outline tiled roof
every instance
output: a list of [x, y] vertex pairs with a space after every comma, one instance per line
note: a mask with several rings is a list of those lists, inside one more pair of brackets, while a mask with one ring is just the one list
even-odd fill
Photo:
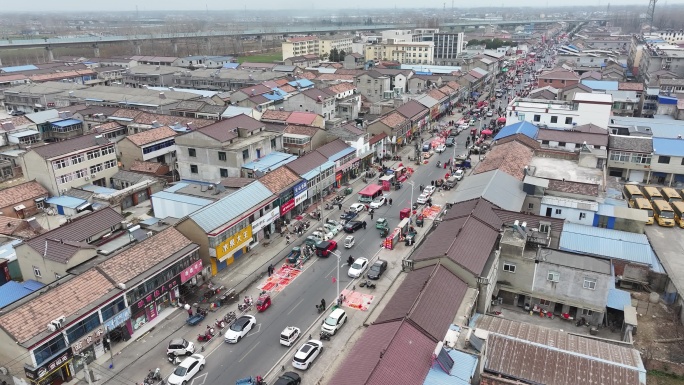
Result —
[[372, 136], [369, 140], [369, 145], [372, 145], [378, 142], [383, 139], [388, 137], [388, 136], [385, 132]]
[[237, 91], [237, 92], [241, 92], [245, 94], [245, 95], [252, 96], [260, 95], [271, 92], [271, 88], [268, 87], [262, 84], [256, 84], [256, 85], [245, 87]]
[[413, 257], [414, 261], [428, 260], [445, 256], [476, 276], [481, 275], [499, 236], [499, 229], [493, 227], [474, 215], [470, 215], [442, 222], [424, 242], [422, 246]]
[[140, 124], [151, 125], [156, 121], [158, 124], [166, 126], [176, 126], [177, 124], [186, 127], [191, 123], [194, 128], [201, 128], [212, 124], [216, 121], [206, 119], [182, 117], [178, 116], [166, 115], [143, 112], [135, 116], [132, 122]]
[[619, 90], [639, 91], [643, 91], [644, 86], [643, 83], [631, 82], [619, 82], [618, 87]]
[[[490, 333], [486, 343], [486, 356], [484, 368], [485, 372], [493, 373], [497, 377], [503, 375], [507, 377], [518, 379], [525, 383], [556, 385], [564, 385], [590, 383], [595, 383], [601, 385], [642, 385], [640, 378], [645, 376], [645, 370], [637, 367], [627, 367], [608, 361], [590, 358], [583, 354], [572, 353], [559, 349], [554, 345], [541, 345], [510, 337]], [[508, 359], [514, 356], [518, 359]]]
[[24, 201], [31, 200], [41, 197], [45, 197], [48, 195], [48, 191], [36, 181], [30, 181], [15, 186], [7, 187], [1, 190], [0, 191], [0, 208], [13, 207]]
[[206, 135], [215, 139], [223, 143], [238, 137], [237, 130], [239, 128], [246, 129], [249, 131], [253, 131], [264, 127], [265, 124], [253, 118], [243, 114], [240, 114], [214, 123], [208, 126], [201, 128], [199, 131]]
[[596, 71], [589, 71], [584, 73], [579, 77], [582, 79], [590, 79], [601, 80], [602, 78], [602, 76], [600, 72]]
[[412, 271], [408, 274], [389, 301], [374, 323], [376, 324], [399, 320], [407, 317], [422, 329], [429, 336], [436, 341], [442, 340], [447, 332], [449, 325], [453, 322], [467, 290], [467, 284], [441, 265], [437, 264]]
[[515, 141], [525, 145], [530, 148], [535, 150], [541, 148], [540, 143], [526, 135], [519, 133], [505, 137], [496, 141], [497, 145], [502, 145], [502, 144]]
[[314, 151], [307, 154], [285, 165], [288, 168], [298, 175], [303, 175], [312, 170], [322, 165], [329, 160], [319, 153]]
[[586, 133], [595, 134], [602, 134], [607, 133], [607, 130], [591, 123], [587, 124], [586, 124], [573, 127], [573, 131], [578, 131]]
[[[108, 207], [77, 218], [72, 221], [32, 239], [26, 242], [28, 246], [34, 249], [38, 254], [43, 255], [48, 259], [62, 263], [66, 263], [79, 248], [88, 246], [84, 242], [89, 238], [107, 230], [119, 224], [124, 220], [123, 216], [110, 207]], [[51, 241], [48, 246], [46, 252], [46, 241]]]
[[556, 191], [561, 192], [595, 197], [599, 195], [599, 184], [586, 183], [571, 181], [563, 180], [549, 179], [549, 184], [547, 188], [548, 191]]
[[362, 135], [365, 131], [359, 128], [355, 125], [355, 124], [350, 122], [345, 124], [340, 127], [354, 135]]
[[329, 158], [338, 153], [351, 147], [339, 138], [335, 140], [320, 147], [316, 151], [328, 158]]
[[294, 111], [290, 115], [286, 120], [287, 124], [302, 125], [309, 125], [313, 124], [318, 116], [320, 116], [316, 114], [311, 112]]
[[320, 128], [311, 126], [299, 125], [288, 125], [283, 132], [286, 134], [288, 133], [291, 134], [304, 135], [312, 137], [320, 131]]
[[141, 146], [164, 139], [176, 136], [177, 132], [168, 127], [163, 126], [156, 128], [147, 130], [131, 135], [127, 136], [127, 139], [134, 143], [137, 146]]
[[430, 90], [427, 94], [434, 99], [438, 101], [440, 101], [448, 96], [446, 95], [439, 90], [433, 89], [434, 90]]
[[267, 98], [262, 95], [257, 95], [249, 98], [248, 100], [257, 105], [266, 104], [270, 102], [270, 99]]
[[362, 74], [366, 72], [364, 70], [356, 69], [337, 69], [334, 74], [341, 75], [348, 75], [357, 76]]
[[130, 167], [130, 171], [142, 172], [149, 173], [158, 173], [159, 169], [166, 166], [160, 163], [144, 161], [134, 161]]
[[254, 179], [249, 178], [237, 177], [228, 177], [230, 178], [225, 178], [220, 181], [221, 185], [227, 188], [233, 188], [238, 189], [243, 187], [255, 181], [254, 180]]
[[279, 88], [280, 90], [289, 94], [290, 93], [292, 93], [296, 91], [296, 88], [288, 84], [283, 84], [285, 85], [279, 86]]
[[609, 148], [612, 150], [626, 150], [639, 152], [646, 153], [652, 153], [653, 149], [652, 138], [648, 137], [642, 137], [636, 136], [634, 137], [618, 135], [609, 135]]
[[395, 110], [408, 119], [412, 119], [416, 118], [420, 115], [425, 113], [429, 110], [424, 106], [415, 100], [411, 100], [406, 103]]
[[524, 168], [529, 165], [534, 153], [532, 149], [518, 142], [515, 141], [497, 145], [487, 154], [486, 158], [479, 163], [474, 171], [474, 175], [498, 169], [522, 181], [525, 175]]
[[102, 133], [110, 131], [113, 131], [124, 127], [119, 123], [115, 121], [111, 121], [113, 122], [109, 122], [95, 126], [91, 129], [95, 132]]
[[269, 120], [274, 121], [285, 122], [292, 112], [293, 111], [284, 111], [267, 109], [262, 115], [261, 120]]
[[379, 120], [384, 124], [391, 128], [398, 128], [407, 122], [407, 118], [394, 110]]
[[41, 334], [47, 332], [46, 325], [63, 314], [69, 322], [73, 317], [81, 315], [78, 312], [112, 291], [116, 290], [111, 282], [103, 275], [95, 269], [91, 269], [80, 275], [47, 289], [40, 289], [41, 294], [17, 307], [12, 309], [12, 311], [0, 316], [0, 326], [17, 341], [24, 343]]
[[548, 223], [550, 222], [551, 232], [560, 235], [563, 229], [564, 220], [556, 218], [547, 217], [533, 214], [528, 214], [496, 208], [493, 208], [492, 211], [502, 222], [505, 225], [512, 226], [516, 220], [520, 223], [527, 222], [527, 228], [533, 229], [534, 228], [538, 229], [541, 221]]
[[575, 72], [560, 68], [559, 68], [544, 72], [538, 76], [538, 79], [552, 79], [573, 80], [579, 80], [580, 76], [575, 73]]
[[566, 130], [546, 129], [540, 129], [537, 136], [537, 140], [544, 140], [570, 143], [583, 144], [585, 141], [587, 145], [607, 146], [608, 142], [608, 134], [606, 130], [603, 134], [592, 134], [583, 132]]
[[36, 236], [45, 231], [40, 224], [36, 221], [33, 226], [28, 224], [27, 220], [4, 216], [0, 216], [0, 234], [14, 237], [18, 239], [28, 239]]
[[99, 267], [100, 271], [107, 275], [113, 282], [120, 283], [126, 283], [146, 272], [153, 273], [152, 268], [193, 243], [183, 235], [174, 227], [170, 227], [162, 231], [123, 251], [100, 263]]
[[292, 171], [286, 167], [278, 167], [278, 168], [266, 174], [259, 179], [260, 182], [274, 194], [280, 194], [284, 189], [300, 180], [300, 177]]
[[334, 96], [330, 94], [324, 89], [319, 89], [311, 88], [313, 89], [308, 89], [301, 92], [301, 94], [317, 102], [318, 103], [325, 100], [330, 98]]
[[103, 137], [97, 138], [98, 134], [91, 134], [89, 135], [85, 135], [62, 141], [55, 142], [41, 146], [34, 147], [32, 150], [45, 159], [50, 159], [76, 151], [94, 147], [103, 146], [111, 142], [107, 138]]
[[472, 215], [493, 228], [497, 229], [501, 227], [503, 223], [502, 219], [492, 210], [498, 209], [498, 207], [484, 198], [476, 198], [468, 201], [463, 201], [453, 205], [448, 211], [447, 215], [445, 215], [444, 220], [449, 220], [466, 217]]
[[329, 90], [337, 94], [344, 93], [348, 91], [356, 89], [356, 85], [355, 87], [352, 83], [344, 82], [343, 83], [339, 83], [339, 84], [328, 87]]
[[111, 113], [110, 117], [124, 118], [129, 119], [133, 119], [138, 115], [144, 113], [138, 110], [126, 109], [119, 109], [112, 113]]

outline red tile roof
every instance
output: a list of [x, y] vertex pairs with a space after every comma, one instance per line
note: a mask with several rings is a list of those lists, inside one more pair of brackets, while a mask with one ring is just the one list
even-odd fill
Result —
[[287, 118], [292, 114], [292, 111], [284, 111], [268, 109], [261, 115], [261, 120], [265, 120], [282, 122], [286, 122]]
[[346, 149], [350, 148], [350, 146], [339, 138], [318, 148], [316, 151], [328, 158]]
[[256, 130], [264, 127], [265, 124], [253, 118], [243, 114], [239, 114], [230, 118], [216, 122], [208, 126], [201, 128], [199, 131], [208, 136], [222, 143], [226, 142], [235, 138], [238, 136], [237, 131], [238, 128], [246, 129], [250, 131]]
[[424, 106], [418, 102], [414, 100], [410, 100], [395, 110], [405, 117], [410, 120], [416, 119], [423, 114], [427, 113], [428, 109]]
[[147, 130], [125, 137], [139, 147], [144, 145], [158, 141], [176, 136], [177, 132], [166, 126], [156, 128]]
[[573, 143], [581, 145], [585, 142], [588, 145], [608, 146], [608, 134], [606, 130], [603, 134], [593, 133], [589, 133], [578, 131], [547, 129], [539, 129], [537, 139], [544, 141], [553, 141], [558, 142]]
[[385, 133], [380, 133], [380, 134], [372, 136], [369, 140], [369, 145], [372, 145], [387, 137], [387, 134]]
[[170, 227], [117, 254], [99, 264], [99, 269], [115, 283], [126, 283], [145, 273], [153, 274], [152, 268], [189, 246], [193, 243], [174, 227]]
[[82, 310], [88, 308], [95, 302], [108, 294], [112, 296], [118, 291], [106, 277], [95, 269], [91, 269], [71, 279], [64, 280], [58, 285], [41, 289], [40, 294], [15, 308], [0, 317], [0, 326], [14, 339], [21, 343], [25, 343], [37, 336], [48, 333], [46, 326], [51, 321], [63, 315], [67, 318], [67, 325], [76, 317], [80, 317]]
[[24, 201], [31, 200], [41, 197], [48, 197], [48, 192], [42, 185], [35, 181], [30, 181], [24, 183], [9, 187], [0, 190], [0, 208], [14, 207]]
[[329, 99], [333, 97], [333, 95], [331, 95], [323, 89], [318, 89], [313, 88], [302, 91], [301, 94], [317, 102], [317, 103], [321, 103], [327, 99]]
[[380, 121], [384, 124], [391, 128], [398, 128], [407, 122], [407, 118], [406, 118], [401, 114], [399, 112], [393, 111], [381, 118]]
[[523, 144], [516, 141], [512, 141], [507, 143], [497, 145], [487, 154], [486, 158], [477, 165], [474, 174], [478, 174], [498, 169], [522, 181], [524, 178], [524, 168], [529, 165], [534, 153], [532, 149]]
[[300, 135], [304, 135], [312, 137], [319, 132], [320, 128], [312, 126], [300, 125], [288, 125], [283, 132], [284, 133], [295, 134]]
[[351, 83], [345, 82], [341, 83], [339, 83], [339, 84], [328, 87], [329, 90], [337, 94], [348, 92], [348, 91], [356, 89], [356, 86]]
[[298, 175], [302, 175], [320, 166], [329, 160], [319, 153], [314, 151], [309, 153], [304, 156], [297, 159], [285, 165], [288, 168]]
[[533, 229], [534, 228], [539, 229], [540, 221], [550, 223], [551, 232], [560, 235], [563, 229], [564, 220], [532, 214], [528, 214], [505, 210], [498, 208], [493, 208], [492, 212], [501, 220], [504, 225], [512, 226], [516, 220], [520, 223], [527, 222], [527, 228]]
[[287, 124], [300, 125], [310, 125], [314, 123], [316, 119], [319, 115], [311, 112], [293, 111], [286, 120]]
[[434, 90], [430, 90], [427, 94], [438, 102], [447, 97], [447, 95], [446, 95], [439, 90], [433, 89]]
[[279, 194], [286, 188], [299, 181], [301, 178], [292, 171], [286, 167], [280, 167], [272, 171], [259, 178], [259, 181], [270, 190], [273, 194]]
[[159, 124], [165, 126], [174, 126], [177, 124], [187, 127], [190, 123], [196, 128], [201, 128], [215, 123], [215, 121], [213, 120], [175, 116], [142, 112], [135, 116], [133, 122], [139, 124], [152, 125], [155, 121]]
[[574, 71], [570, 71], [562, 68], [558, 68], [548, 71], [544, 72], [538, 76], [538, 79], [551, 79], [572, 80], [579, 80], [580, 76], [575, 73]]
[[599, 196], [599, 184], [586, 183], [564, 180], [549, 179], [549, 184], [546, 191], [555, 191], [588, 196]]
[[643, 91], [644, 86], [643, 83], [627, 82], [621, 82], [619, 83], [618, 84], [618, 90], [641, 91]]
[[130, 171], [134, 171], [148, 173], [157, 173], [161, 167], [165, 167], [165, 165], [161, 163], [144, 161], [134, 161], [130, 167]]

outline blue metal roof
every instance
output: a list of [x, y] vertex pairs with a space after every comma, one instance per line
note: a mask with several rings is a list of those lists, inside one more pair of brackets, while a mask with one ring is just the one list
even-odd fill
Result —
[[167, 188], [168, 189], [162, 190], [171, 193], [177, 192], [179, 190], [188, 186], [190, 185], [187, 183], [177, 183], [172, 186]]
[[238, 68], [239, 64], [240, 63], [227, 63], [223, 64], [222, 68], [229, 69], [234, 69]]
[[566, 222], [563, 227], [561, 235], [559, 248], [563, 250], [574, 251], [587, 254], [645, 264], [653, 267], [655, 254], [652, 249], [646, 235], [609, 229], [595, 227]]
[[307, 79], [299, 79], [292, 81], [288, 82], [288, 84], [295, 88], [298, 86], [301, 88], [313, 87], [314, 83]]
[[535, 140], [536, 140], [539, 128], [533, 124], [526, 121], [522, 121], [517, 123], [516, 123], [503, 127], [499, 132], [494, 138], [493, 140], [497, 140], [520, 133], [525, 135]]
[[633, 125], [650, 127], [654, 138], [658, 137], [663, 138], [676, 138], [680, 135], [684, 136], [684, 121], [676, 120], [672, 119], [671, 117], [666, 119], [657, 117], [652, 118], [624, 117], [612, 116], [611, 119], [615, 124], [629, 126]]
[[34, 70], [38, 70], [39, 68], [34, 65], [23, 65], [21, 66], [13, 66], [0, 68], [0, 71], [7, 73], [18, 72], [23, 71]]
[[478, 360], [476, 356], [456, 350], [447, 350], [448, 355], [453, 359], [454, 364], [449, 373], [445, 372], [435, 359], [424, 381], [423, 385], [470, 385], [477, 369]]
[[615, 309], [623, 311], [625, 306], [631, 306], [631, 298], [630, 293], [625, 291], [614, 288], [610, 288], [608, 294], [606, 306], [609, 308]]
[[86, 200], [69, 196], [64, 195], [60, 196], [53, 197], [46, 199], [47, 203], [57, 206], [67, 207], [68, 208], [75, 209], [84, 203], [86, 203]]
[[53, 126], [64, 127], [70, 126], [82, 123], [80, 120], [76, 119], [68, 119], [64, 120], [53, 122], [52, 123]]
[[[0, 287], [0, 309], [26, 296], [45, 286], [35, 281], [28, 281], [21, 283], [14, 281], [10, 281]], [[36, 287], [36, 284], [40, 285], [40, 287]]]
[[618, 82], [616, 81], [591, 80], [586, 79], [581, 81], [582, 84], [594, 90], [598, 90], [617, 91], [618, 89]]
[[8, 260], [8, 262], [11, 262], [17, 259], [16, 254], [14, 247], [22, 242], [21, 240], [15, 240], [0, 246], [0, 258], [3, 258]]
[[272, 171], [298, 158], [296, 155], [279, 152], [272, 152], [257, 160], [247, 163], [242, 166], [243, 168], [253, 170], [258, 170], [263, 171], [270, 170]]
[[330, 161], [334, 162], [342, 158], [347, 155], [352, 154], [350, 153], [355, 153], [356, 149], [352, 147], [349, 147], [329, 157]]
[[307, 180], [308, 181], [313, 179], [319, 174], [321, 170], [325, 170], [332, 167], [335, 167], [335, 163], [330, 161], [326, 161], [326, 162], [319, 166], [300, 176], [302, 177], [302, 178]]
[[245, 186], [233, 193], [189, 215], [190, 219], [192, 220], [206, 232], [208, 233], [236, 219], [258, 205], [259, 203], [272, 197], [273, 195], [261, 182], [255, 181]]
[[664, 96], [659, 95], [658, 98], [658, 102], [659, 104], [670, 105], [676, 105], [678, 101], [678, 100], [676, 97]]
[[655, 155], [664, 155], [669, 156], [684, 157], [684, 139], [657, 138], [653, 138], [653, 151]]
[[214, 201], [207, 199], [205, 199], [187, 195], [173, 193], [165, 190], [153, 194], [151, 197], [182, 203], [188, 204], [196, 206], [203, 207], [210, 205]]

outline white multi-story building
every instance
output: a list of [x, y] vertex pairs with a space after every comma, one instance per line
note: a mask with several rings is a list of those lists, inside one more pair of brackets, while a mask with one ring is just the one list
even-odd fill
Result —
[[538, 125], [546, 125], [550, 127], [569, 129], [579, 125], [592, 124], [603, 128], [607, 128], [611, 114], [612, 104], [612, 96], [608, 94], [576, 93], [572, 102], [562, 101], [553, 101], [536, 99], [516, 98], [508, 105], [506, 112], [506, 126], [522, 121], [526, 121]]
[[386, 43], [375, 44], [367, 46], [365, 55], [366, 59], [387, 60], [396, 61], [403, 64], [433, 64], [434, 60], [434, 42], [400, 42], [390, 38]]
[[282, 43], [283, 60], [293, 57], [314, 54], [320, 56], [327, 56], [331, 50], [336, 49], [340, 52], [343, 51], [347, 54], [352, 53], [353, 49], [352, 47], [353, 39], [353, 35], [337, 35], [335, 36], [324, 36], [320, 37], [316, 36], [292, 37]]
[[112, 176], [118, 172], [117, 157], [114, 144], [102, 135], [91, 134], [42, 146], [35, 147], [22, 156], [22, 169], [26, 180], [36, 180], [54, 196], [60, 195], [72, 187], [78, 187], [88, 184], [107, 187]]
[[548, 195], [541, 198], [540, 215], [548, 217], [562, 219], [569, 222], [591, 226], [593, 225], [594, 216], [597, 211], [599, 206], [597, 202], [587, 201], [561, 197], [551, 196]]

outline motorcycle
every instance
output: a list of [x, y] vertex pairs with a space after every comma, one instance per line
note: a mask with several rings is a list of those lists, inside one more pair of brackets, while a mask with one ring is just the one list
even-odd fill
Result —
[[154, 372], [151, 368], [144, 381], [145, 384], [149, 384], [150, 385], [158, 383], [162, 381], [162, 378], [159, 367], [154, 370]]
[[441, 166], [441, 162], [439, 161], [437, 161], [436, 166], [438, 168], [442, 167]]
[[253, 301], [251, 296], [245, 296], [245, 297], [242, 304], [238, 304], [238, 310], [242, 312], [246, 311], [252, 307]]
[[335, 207], [329, 203], [326, 203], [325, 208], [327, 210], [331, 210]]
[[215, 334], [215, 330], [209, 325], [207, 325], [207, 328], [204, 334], [198, 334], [197, 340], [200, 342], [207, 342], [211, 340], [214, 336]]
[[576, 323], [576, 326], [583, 326], [588, 324], [585, 318], [584, 317], [580, 318]]
[[232, 322], [236, 319], [236, 315], [235, 312], [231, 311], [225, 315], [223, 319], [223, 321], [227, 324], [231, 323]]
[[181, 360], [181, 358], [172, 353], [171, 353], [167, 355], [167, 358], [170, 363], [175, 366], [176, 365], [180, 364]]
[[323, 312], [324, 310], [325, 312], [325, 306], [322, 304], [317, 304], [316, 307], [317, 311], [319, 314]]
[[225, 328], [226, 324], [226, 322], [222, 320], [216, 318], [215, 325], [219, 330]]
[[321, 340], [325, 340], [330, 341], [332, 335], [329, 333], [322, 331], [320, 334], [320, 338]]
[[366, 281], [361, 281], [359, 285], [361, 287], [366, 287], [370, 289], [372, 289], [376, 288], [376, 284], [372, 282], [369, 280], [364, 280]]

